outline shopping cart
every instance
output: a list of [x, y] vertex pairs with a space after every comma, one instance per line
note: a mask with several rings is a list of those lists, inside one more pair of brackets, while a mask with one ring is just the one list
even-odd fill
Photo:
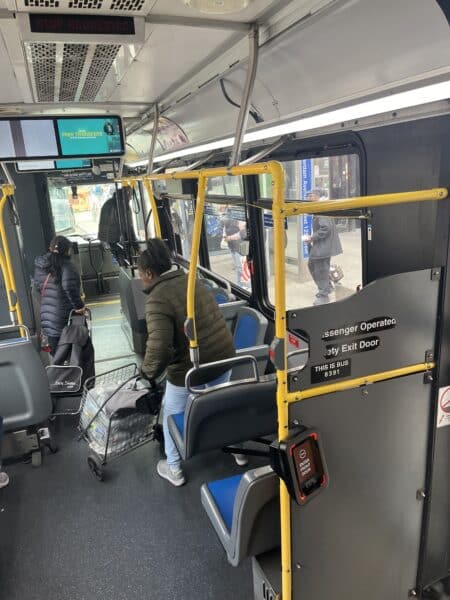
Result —
[[[92, 474], [100, 481], [104, 479], [104, 468], [107, 463], [153, 440], [158, 441], [163, 448], [163, 434], [159, 419], [162, 395], [162, 385], [145, 382], [139, 377], [139, 370], [136, 364], [132, 363], [90, 378], [85, 383], [82, 396], [79, 427], [80, 431], [79, 439], [85, 439], [89, 445], [90, 452], [87, 461]], [[124, 398], [130, 406], [122, 406]]]

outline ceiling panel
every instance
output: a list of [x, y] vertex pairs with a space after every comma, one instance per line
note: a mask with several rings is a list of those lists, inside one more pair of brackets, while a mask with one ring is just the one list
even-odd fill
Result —
[[[376, 0], [355, 0], [308, 24], [302, 23], [263, 48], [260, 55], [257, 78], [252, 98], [267, 123], [304, 114], [309, 111], [326, 110], [340, 103], [364, 98], [372, 94], [386, 94], [400, 86], [414, 87], [427, 84], [430, 78], [450, 72], [450, 40], [448, 24], [436, 2], [425, 3], [420, 0]], [[225, 101], [217, 79], [185, 100], [173, 105], [164, 115], [172, 119], [182, 127], [192, 144], [202, 142], [231, 134], [236, 124], [237, 110]], [[238, 103], [245, 78], [245, 70], [241, 66], [226, 75], [229, 94]], [[254, 127], [254, 122], [249, 118], [248, 127]]]
[[116, 89], [107, 99], [114, 101], [125, 101], [129, 100], [151, 102], [159, 98], [162, 93], [176, 81], [181, 79], [187, 72], [191, 70], [211, 52], [233, 36], [230, 32], [219, 30], [209, 30], [193, 28], [182, 28], [174, 26], [155, 26], [147, 42], [138, 54]]

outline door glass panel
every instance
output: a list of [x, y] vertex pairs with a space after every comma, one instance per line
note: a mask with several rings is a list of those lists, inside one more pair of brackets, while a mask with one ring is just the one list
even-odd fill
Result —
[[[286, 278], [286, 302], [289, 309], [333, 302], [351, 295], [362, 282], [361, 220], [343, 216], [338, 218], [325, 215], [303, 215], [285, 219]], [[355, 154], [293, 161], [283, 163], [286, 176], [285, 196], [287, 200], [311, 202], [344, 198], [360, 195], [359, 157]], [[273, 228], [271, 211], [264, 211], [264, 237], [266, 261], [268, 272], [268, 292], [270, 301], [274, 304]], [[267, 176], [260, 176], [260, 197], [270, 198], [272, 193], [271, 178]]]

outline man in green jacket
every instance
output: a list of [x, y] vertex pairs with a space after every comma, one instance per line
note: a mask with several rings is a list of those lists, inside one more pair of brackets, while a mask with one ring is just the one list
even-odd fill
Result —
[[[189, 354], [189, 344], [184, 332], [184, 325], [187, 314], [187, 276], [183, 270], [172, 264], [167, 245], [161, 239], [151, 239], [147, 245], [147, 250], [142, 253], [138, 261], [139, 274], [144, 285], [144, 291], [148, 296], [146, 303], [146, 318], [148, 334], [145, 357], [142, 366], [143, 373], [149, 379], [154, 379], [160, 376], [166, 371], [167, 375], [166, 389], [163, 401], [163, 427], [167, 460], [160, 460], [156, 468], [159, 475], [174, 485], [179, 486], [185, 484], [185, 477], [181, 467], [181, 459], [168, 430], [167, 419], [169, 415], [184, 412], [189, 393], [185, 386], [185, 376], [192, 366]], [[227, 359], [236, 356], [232, 336], [212, 295], [201, 283], [197, 281], [195, 299], [196, 328], [200, 355], [200, 364]], [[208, 387], [229, 381], [230, 368], [222, 366], [214, 370], [210, 381], [204, 384]], [[240, 464], [240, 459], [238, 454], [235, 459]]]

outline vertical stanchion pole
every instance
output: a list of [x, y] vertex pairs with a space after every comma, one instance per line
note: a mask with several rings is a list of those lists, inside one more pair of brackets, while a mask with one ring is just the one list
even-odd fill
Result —
[[198, 189], [193, 232], [188, 279], [187, 298], [187, 319], [186, 332], [190, 341], [191, 359], [194, 366], [198, 366], [199, 362], [199, 353], [197, 336], [195, 318], [195, 295], [196, 275], [198, 260], [202, 227], [206, 192], [207, 178], [203, 176], [200, 171], [198, 182]]
[[[278, 441], [284, 440], [288, 435], [287, 367], [286, 319], [285, 274], [285, 247], [284, 224], [284, 173], [280, 163], [271, 162], [270, 167], [272, 175], [273, 197], [274, 255], [275, 303], [275, 336], [277, 341], [283, 349], [283, 361], [282, 368], [277, 364], [277, 400], [278, 422]], [[280, 479], [280, 507], [281, 541], [282, 595], [282, 600], [291, 600], [292, 596], [291, 545], [290, 498], [285, 483]]]
[[155, 197], [154, 197], [152, 181], [144, 176], [143, 182], [148, 195], [151, 208], [153, 216], [154, 227], [155, 231], [155, 235], [158, 239], [162, 237], [158, 211], [157, 208]]
[[12, 321], [16, 324], [23, 325], [23, 320], [20, 305], [18, 301], [16, 284], [14, 275], [6, 232], [5, 222], [4, 221], [5, 217], [4, 213], [8, 198], [13, 194], [13, 188], [10, 184], [2, 186], [1, 191], [3, 195], [0, 199], [0, 238], [2, 246], [2, 270], [4, 274], [5, 286], [7, 287], [8, 303], [10, 313]]

